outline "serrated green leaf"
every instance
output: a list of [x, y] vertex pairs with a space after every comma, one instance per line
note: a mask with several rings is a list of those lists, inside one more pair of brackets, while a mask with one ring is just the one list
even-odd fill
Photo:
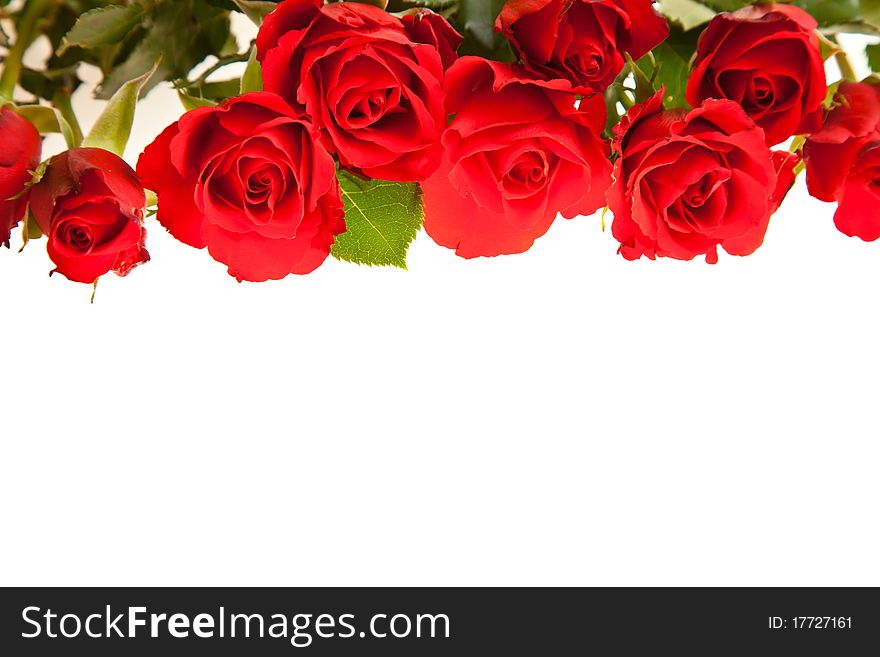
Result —
[[129, 138], [133, 122], [136, 105], [140, 92], [159, 67], [161, 60], [155, 62], [153, 69], [136, 78], [125, 83], [110, 100], [102, 113], [97, 120], [89, 134], [83, 141], [83, 147], [100, 148], [115, 153], [121, 157]]
[[363, 180], [341, 169], [338, 176], [345, 205], [347, 231], [337, 237], [331, 252], [338, 259], [359, 264], [382, 266], [393, 266], [406, 269], [406, 256], [409, 246], [418, 232], [424, 219], [421, 189], [418, 184]]
[[162, 80], [183, 79], [200, 62], [210, 55], [220, 56], [228, 48], [230, 31], [229, 12], [210, 5], [206, 0], [166, 0], [148, 4], [149, 9], [143, 21], [150, 26], [147, 31], [135, 30], [135, 35], [139, 37], [122, 62], [107, 72], [97, 95], [101, 99], [107, 99], [127, 81], [141, 75], [150, 70], [159, 56], [164, 56], [157, 72], [143, 88], [142, 96]]
[[88, 11], [80, 16], [73, 27], [64, 38], [61, 49], [63, 51], [70, 47], [75, 46], [90, 48], [105, 45], [113, 45], [122, 40], [132, 28], [139, 24], [144, 14], [144, 9], [140, 4], [135, 3], [127, 6], [119, 5], [112, 5]]
[[257, 50], [255, 44], [251, 50], [246, 68], [241, 79], [240, 92], [243, 95], [247, 93], [254, 92], [263, 91], [263, 87], [262, 72], [260, 63], [257, 59]]

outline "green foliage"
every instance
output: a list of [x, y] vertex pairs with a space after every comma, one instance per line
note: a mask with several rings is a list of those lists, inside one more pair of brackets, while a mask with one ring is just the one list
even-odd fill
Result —
[[182, 90], [178, 90], [178, 95], [182, 105], [187, 112], [201, 107], [218, 105], [216, 101], [191, 95]]
[[664, 105], [669, 108], [688, 107], [685, 96], [690, 69], [690, 61], [696, 49], [699, 30], [685, 31], [672, 24], [669, 38], [638, 62], [638, 68], [652, 79], [654, 89], [659, 90], [661, 84], [665, 89]]
[[347, 230], [337, 238], [331, 254], [338, 259], [359, 264], [397, 267], [406, 269], [406, 254], [423, 221], [423, 214], [421, 190], [418, 185], [392, 182], [364, 180], [341, 169], [338, 174], [345, 206]]
[[230, 37], [229, 16], [227, 11], [215, 8], [204, 0], [159, 0], [144, 17], [144, 23], [136, 30], [144, 32], [126, 59], [107, 72], [98, 97], [107, 99], [117, 91], [122, 84], [149, 71], [159, 56], [163, 57], [161, 66], [149, 84], [144, 87], [143, 94], [161, 81], [186, 77], [189, 71], [209, 55], [221, 56], [225, 54]]
[[[8, 97], [11, 92], [10, 82], [17, 77], [22, 87], [39, 98], [50, 100], [61, 88], [71, 93], [79, 84], [76, 71], [82, 62], [101, 68], [104, 77], [97, 96], [108, 100], [125, 82], [149, 71], [160, 55], [165, 55], [162, 67], [143, 90], [143, 94], [163, 80], [183, 78], [208, 56], [223, 56], [236, 47], [230, 35], [229, 20], [230, 9], [236, 6], [217, 6], [219, 0], [28, 0], [21, 11], [12, 15], [16, 33], [20, 35], [4, 63], [2, 88]], [[42, 70], [20, 69], [21, 56], [28, 45], [42, 34], [47, 37], [54, 51]]]
[[243, 13], [257, 25], [261, 25], [264, 18], [275, 9], [277, 5], [277, 1], [259, 0], [231, 0], [237, 10]]
[[60, 110], [44, 105], [21, 105], [16, 108], [16, 112], [35, 126], [41, 135], [60, 133], [64, 138], [68, 148], [74, 148], [80, 146], [81, 138], [77, 130], [68, 121]]
[[873, 72], [880, 72], [880, 44], [871, 44], [866, 47], [866, 53], [869, 66]]
[[125, 38], [134, 27], [140, 24], [144, 14], [144, 7], [139, 4], [132, 4], [127, 6], [119, 5], [112, 5], [92, 10], [80, 16], [78, 20], [64, 38], [61, 48], [62, 52], [72, 46], [79, 46], [85, 48], [95, 48], [99, 46], [115, 45]]
[[162, 63], [157, 61], [152, 69], [144, 74], [123, 84], [110, 100], [89, 134], [83, 142], [83, 147], [101, 148], [122, 156], [129, 138], [133, 122], [136, 104], [141, 91], [148, 83]]
[[661, 5], [662, 12], [673, 22], [686, 31], [709, 22], [715, 16], [717, 12], [711, 8], [706, 3], [696, 0], [662, 0]]
[[495, 29], [495, 22], [507, 0], [459, 0], [455, 13], [455, 17], [460, 30], [465, 37], [465, 41], [460, 50], [461, 54], [471, 54], [484, 56], [505, 61], [513, 61], [513, 54], [508, 43]]
[[859, 5], [864, 22], [875, 27], [880, 28], [880, 0], [860, 0]]
[[240, 88], [241, 95], [251, 92], [262, 91], [263, 89], [262, 72], [260, 63], [257, 60], [257, 50], [255, 45], [252, 46], [245, 71], [241, 79]]

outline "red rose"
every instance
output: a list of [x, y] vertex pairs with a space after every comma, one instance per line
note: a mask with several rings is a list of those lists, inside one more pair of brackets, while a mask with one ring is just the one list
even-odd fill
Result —
[[40, 162], [41, 142], [39, 133], [31, 123], [22, 118], [9, 107], [0, 108], [0, 140], [4, 146], [0, 150], [0, 244], [5, 244], [8, 248], [11, 230], [19, 223], [24, 216], [27, 206], [27, 194], [21, 194], [32, 177], [31, 172], [37, 168]]
[[687, 88], [687, 101], [695, 107], [710, 98], [727, 98], [739, 103], [756, 123], [765, 130], [768, 145], [778, 144], [793, 135], [813, 132], [821, 126], [821, 107], [826, 95], [826, 76], [814, 18], [798, 7], [780, 4], [748, 6], [735, 12], [718, 14], [710, 23], [700, 38], [694, 66]]
[[821, 200], [840, 203], [834, 219], [838, 229], [846, 235], [859, 237], [867, 242], [880, 238], [880, 82], [867, 83], [843, 82], [839, 87], [836, 107], [827, 115], [823, 129], [809, 137], [804, 148], [807, 165], [807, 181], [810, 194]]
[[259, 92], [232, 99], [216, 107], [202, 107], [188, 113], [162, 133], [141, 155], [137, 169], [146, 187], [156, 192], [159, 198], [158, 220], [179, 240], [196, 248], [207, 248], [212, 257], [228, 266], [229, 274], [240, 280], [263, 281], [312, 272], [327, 258], [336, 235], [345, 230], [344, 211], [332, 157], [319, 142], [316, 130], [275, 94]]
[[426, 232], [439, 244], [456, 250], [456, 254], [467, 258], [524, 252], [536, 239], [546, 233], [560, 211], [567, 217], [591, 214], [604, 205], [604, 193], [610, 183], [609, 144], [598, 136], [605, 124], [605, 104], [600, 94], [582, 102], [581, 112], [575, 108], [575, 96], [559, 89], [569, 87], [564, 81], [544, 82], [535, 80], [516, 66], [465, 56], [450, 69], [447, 77], [448, 111], [456, 116], [442, 138], [446, 155], [439, 171], [423, 184]]
[[402, 20], [410, 37], [414, 42], [430, 45], [438, 50], [444, 67], [448, 69], [458, 58], [458, 49], [465, 39], [449, 23], [444, 17], [426, 8], [420, 8], [412, 10], [404, 15]]
[[605, 90], [621, 72], [625, 63], [624, 53], [637, 60], [668, 37], [669, 28], [664, 18], [654, 10], [652, 0], [508, 0], [495, 25], [513, 44], [528, 69], [548, 78], [562, 78], [571, 82], [577, 93], [588, 93]]
[[79, 148], [67, 151], [53, 158], [40, 182], [33, 187], [30, 199], [31, 211], [43, 234], [48, 237], [48, 252], [59, 273], [76, 282], [91, 283], [110, 271], [124, 277], [132, 268], [149, 260], [149, 255], [144, 247], [146, 235], [143, 225], [145, 194], [138, 177], [128, 164], [111, 152], [94, 148]]
[[401, 181], [422, 181], [438, 168], [441, 156], [439, 138], [447, 123], [447, 116], [443, 108], [443, 63], [436, 47], [414, 42], [400, 19], [374, 6], [353, 2], [323, 5], [322, 0], [285, 0], [264, 22], [257, 39], [259, 59], [262, 63], [265, 89], [279, 94], [298, 112], [307, 116], [321, 131], [326, 146], [337, 154], [343, 166], [359, 171], [371, 178]]
[[621, 155], [615, 162], [614, 183], [608, 194], [608, 204], [614, 215], [612, 234], [621, 244], [620, 253], [629, 260], [662, 256], [685, 260], [705, 255], [708, 262], [717, 262], [717, 249], [719, 245], [732, 255], [749, 255], [762, 244], [771, 215], [775, 212], [794, 180], [793, 170], [800, 156], [785, 153], [773, 154], [765, 144], [764, 134], [735, 102], [727, 100], [710, 100], [694, 110], [662, 110], [662, 90], [651, 99], [631, 109], [616, 130], [615, 150]]

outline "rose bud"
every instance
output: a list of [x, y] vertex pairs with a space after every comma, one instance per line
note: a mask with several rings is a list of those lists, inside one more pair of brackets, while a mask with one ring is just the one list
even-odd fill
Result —
[[414, 42], [400, 19], [374, 6], [353, 2], [326, 4], [321, 0], [284, 0], [265, 20], [257, 37], [258, 57], [261, 62], [265, 89], [278, 94], [320, 129], [325, 145], [336, 153], [342, 165], [371, 178], [400, 181], [422, 181], [438, 168], [441, 155], [439, 139], [447, 123], [447, 116], [443, 108], [443, 63], [437, 47]]
[[32, 172], [39, 166], [41, 149], [41, 138], [36, 128], [9, 107], [2, 107], [0, 111], [0, 139], [3, 145], [0, 155], [0, 243], [8, 247], [11, 231], [23, 218], [27, 208], [28, 198], [26, 186], [32, 179]]
[[827, 114], [822, 130], [807, 138], [804, 150], [807, 167], [807, 183], [811, 195], [821, 200], [839, 203], [834, 219], [836, 227], [846, 235], [858, 237], [866, 241], [873, 241], [880, 238], [880, 81], [862, 82], [843, 82], [839, 87], [835, 107]]
[[550, 79], [561, 78], [570, 81], [575, 92], [585, 94], [603, 91], [611, 85], [625, 65], [625, 52], [636, 61], [669, 37], [669, 28], [665, 19], [655, 11], [652, 0], [508, 0], [497, 19], [496, 28], [509, 39], [529, 70]]
[[795, 6], [780, 4], [748, 6], [735, 12], [719, 14], [712, 20], [699, 40], [694, 67], [687, 88], [687, 100], [694, 108], [709, 98], [728, 98], [740, 104], [746, 112], [765, 132], [768, 145], [779, 144], [795, 134], [809, 133], [819, 129], [821, 124], [821, 108], [826, 95], [826, 76], [817, 33], [817, 22], [810, 14]]
[[30, 204], [33, 215], [42, 232], [48, 237], [48, 252], [59, 273], [76, 282], [93, 283], [101, 276], [111, 271], [123, 277], [133, 268], [150, 260], [144, 245], [146, 234], [143, 225], [145, 194], [138, 177], [128, 164], [111, 152], [94, 148], [80, 148], [70, 150], [52, 158], [43, 178], [32, 190]]
[[456, 116], [442, 138], [446, 156], [438, 172], [423, 184], [426, 232], [439, 244], [456, 250], [457, 255], [468, 258], [525, 252], [548, 230], [560, 211], [567, 218], [591, 214], [604, 205], [604, 194], [611, 182], [610, 145], [599, 136], [605, 124], [605, 103], [600, 94], [582, 102], [581, 111], [575, 108], [575, 98], [564, 81], [542, 82], [518, 67], [474, 57], [463, 57], [450, 69], [447, 77], [448, 111]]
[[458, 49], [464, 41], [464, 37], [456, 31], [444, 17], [427, 8], [412, 9], [401, 18], [410, 37], [414, 42], [430, 45], [438, 50], [445, 69], [449, 68], [458, 58]]
[[703, 255], [710, 264], [717, 262], [717, 246], [734, 255], [750, 255], [762, 244], [770, 219], [794, 181], [794, 169], [800, 158], [792, 154], [773, 154], [766, 145], [763, 133], [735, 102], [727, 100], [710, 100], [694, 110], [662, 110], [663, 89], [648, 101], [631, 109], [616, 129], [615, 151], [621, 156], [615, 162], [614, 183], [608, 193], [608, 204], [614, 215], [612, 234], [621, 243], [620, 252], [626, 259], [666, 257], [687, 260]]
[[261, 91], [228, 100], [220, 105], [192, 110], [167, 129], [142, 153], [137, 170], [147, 188], [156, 192], [159, 199], [158, 220], [177, 239], [196, 248], [207, 248], [212, 258], [228, 266], [228, 273], [239, 280], [262, 281], [311, 272], [326, 260], [336, 235], [345, 230], [344, 213], [334, 160], [318, 140], [318, 134], [311, 124], [299, 117], [279, 96]]

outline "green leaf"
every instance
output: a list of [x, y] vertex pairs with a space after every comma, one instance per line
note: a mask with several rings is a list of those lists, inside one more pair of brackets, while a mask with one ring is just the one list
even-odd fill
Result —
[[244, 73], [241, 79], [240, 92], [243, 95], [250, 92], [254, 92], [263, 91], [263, 84], [261, 66], [257, 58], [257, 50], [255, 44], [251, 50], [247, 65]]
[[406, 270], [406, 256], [409, 246], [420, 228], [424, 218], [421, 189], [418, 184], [363, 180], [341, 169], [338, 174], [345, 206], [347, 231], [337, 237], [331, 254], [338, 259], [359, 264], [398, 267]]
[[127, 6], [119, 5], [111, 5], [106, 7], [98, 8], [81, 15], [73, 27], [63, 39], [61, 52], [72, 46], [78, 46], [89, 48], [105, 45], [112, 45], [119, 42], [136, 26], [140, 23], [144, 13], [143, 7], [136, 3]]
[[857, 22], [861, 22], [862, 14], [859, 0], [795, 0], [792, 4], [804, 9], [814, 17], [821, 26]]
[[210, 99], [193, 96], [182, 90], [178, 90], [178, 95], [180, 100], [186, 111], [190, 111], [199, 107], [212, 106], [216, 106], [218, 103]]
[[100, 148], [115, 153], [121, 157], [129, 138], [133, 122], [136, 105], [140, 92], [159, 67], [161, 61], [157, 60], [151, 70], [141, 76], [127, 82], [112, 97], [90, 132], [83, 142], [84, 147]]
[[62, 134], [68, 148], [76, 148], [81, 144], [76, 132], [68, 122], [61, 111], [55, 108], [41, 105], [22, 105], [15, 108], [18, 114], [33, 124], [42, 135], [57, 133]]
[[36, 221], [29, 206], [22, 222], [22, 239], [23, 243], [21, 248], [19, 249], [19, 253], [23, 252], [28, 243], [32, 240], [36, 240], [41, 238], [43, 234]]
[[709, 22], [717, 14], [714, 10], [701, 3], [696, 0], [661, 0], [661, 12], [671, 20], [678, 24], [686, 31]]
[[[635, 99], [638, 104], [646, 101], [654, 95], [655, 91], [653, 80], [655, 67], [650, 70], [637, 66], [628, 53], [626, 53], [626, 60], [629, 67], [632, 71], [636, 86], [635, 91]], [[647, 59], [651, 59], [649, 54]]]
[[880, 0], [860, 0], [859, 5], [860, 10], [863, 16], [864, 21], [875, 27], [880, 27]]
[[206, 82], [196, 85], [185, 87], [185, 92], [194, 97], [219, 102], [226, 99], [240, 95], [242, 82], [238, 77], [233, 79], [223, 80], [212, 82]]
[[487, 53], [494, 53], [504, 41], [502, 36], [495, 32], [495, 22], [505, 4], [506, 0], [460, 0], [458, 15], [460, 24], [463, 28], [466, 37], [473, 39], [480, 48]]
[[149, 8], [142, 21], [145, 29], [137, 28], [133, 33], [137, 40], [125, 54], [125, 59], [108, 68], [97, 98], [108, 99], [127, 81], [142, 75], [151, 69], [159, 56], [163, 56], [162, 62], [156, 73], [142, 89], [142, 96], [162, 80], [183, 79], [200, 62], [210, 55], [221, 56], [229, 47], [230, 28], [228, 11], [212, 6], [205, 0], [161, 0], [144, 4]]
[[751, 4], [756, 4], [747, 0], [701, 0], [701, 3], [719, 12], [732, 12]]
[[277, 8], [277, 2], [261, 0], [233, 0], [236, 6], [257, 26], [261, 25], [265, 17]]
[[650, 55], [642, 58], [638, 63], [638, 67], [653, 79], [654, 89], [659, 89], [661, 85], [665, 87], [664, 105], [668, 108], [687, 108], [686, 92], [690, 69], [690, 59], [696, 49], [696, 44], [699, 32], [695, 30], [686, 32], [673, 25], [670, 30], [670, 35], [668, 39], [653, 50], [653, 62]]
[[866, 47], [866, 53], [870, 67], [873, 72], [880, 72], [880, 44], [872, 44], [867, 46]]

